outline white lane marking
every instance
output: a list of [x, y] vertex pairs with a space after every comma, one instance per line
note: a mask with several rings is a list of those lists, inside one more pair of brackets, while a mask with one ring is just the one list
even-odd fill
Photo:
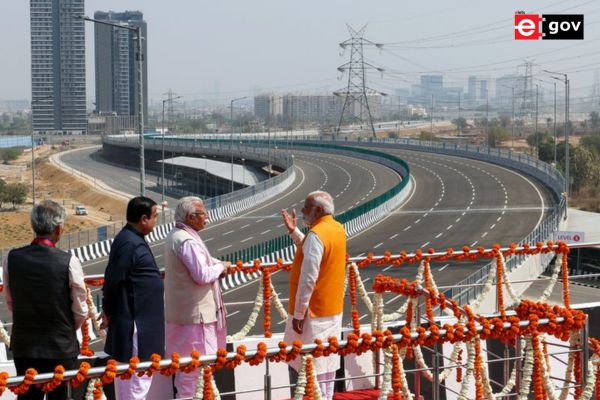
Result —
[[249, 224], [247, 224], [241, 227], [239, 228], [242, 229], [243, 229], [251, 225]]
[[446, 230], [450, 230], [453, 226], [452, 224], [450, 225], [446, 228]]
[[211, 238], [204, 239], [204, 241], [205, 243], [210, 241], [214, 239], [214, 238], [211, 237]]
[[457, 223], [462, 219], [460, 217], [456, 219], [455, 222], [456, 223]]
[[482, 234], [482, 238], [486, 236], [488, 233], [489, 232], [485, 232]]
[[271, 229], [269, 229], [265, 231], [260, 233], [262, 235], [263, 235], [271, 231]]
[[359, 253], [361, 254], [357, 255], [357, 257], [361, 257], [365, 255], [365, 253]]
[[228, 245], [222, 248], [220, 248], [216, 251], [221, 251], [226, 249], [232, 247], [232, 245]]
[[440, 272], [447, 268], [450, 264], [447, 264], [443, 266], [439, 269]]
[[498, 217], [497, 220], [498, 223], [502, 218], [503, 217]]
[[415, 222], [415, 224], [418, 224], [421, 220], [422, 219], [417, 219]]
[[478, 242], [479, 241], [477, 241], [473, 242], [470, 246], [471, 247], [475, 246]]
[[241, 312], [239, 311], [241, 310], [238, 310], [227, 314], [226, 318], [228, 318]]
[[392, 265], [391, 265], [387, 267], [386, 267], [382, 270], [383, 272], [388, 271], [391, 267], [392, 269]]
[[226, 232], [221, 235], [225, 236], [228, 235], [235, 232], [236, 231], [232, 230], [227, 232]]
[[395, 238], [400, 234], [397, 233], [393, 235], [389, 238], [390, 240]]
[[359, 320], [361, 320], [368, 316], [370, 314], [364, 314], [363, 316], [359, 317]]
[[442, 236], [442, 233], [437, 233], [439, 234], [435, 236], [436, 239]]
[[381, 246], [382, 244], [383, 246], [383, 242], [380, 242], [380, 243], [374, 246], [374, 250], [375, 249]]
[[242, 243], [250, 240], [254, 238], [251, 236], [247, 238], [240, 241], [241, 243], [242, 241]]
[[264, 218], [254, 221], [257, 223], [261, 223], [260, 222], [264, 221]]
[[372, 279], [369, 277], [365, 279], [364, 278], [363, 283], [369, 282], [368, 281]]
[[425, 247], [431, 243], [429, 241], [421, 245], [421, 247]]
[[413, 225], [409, 225], [409, 226], [403, 229], [403, 231], [405, 231], [409, 230], [412, 226]]
[[492, 228], [493, 230], [496, 225], [497, 224], [495, 224], [494, 224], [490, 226], [490, 231]]
[[398, 295], [394, 297], [386, 302], [385, 303], [386, 305], [389, 304], [394, 301], [403, 296], [402, 294], [400, 295]]
[[277, 225], [278, 228], [280, 228], [284, 226], [283, 222], [282, 224]]

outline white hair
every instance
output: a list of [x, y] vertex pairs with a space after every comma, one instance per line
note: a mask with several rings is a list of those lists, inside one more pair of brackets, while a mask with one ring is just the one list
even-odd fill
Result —
[[309, 193], [308, 197], [312, 198], [316, 206], [320, 206], [324, 214], [329, 214], [333, 215], [335, 210], [334, 205], [333, 197], [329, 193], [322, 191], [316, 191]]
[[66, 212], [64, 207], [60, 204], [51, 200], [44, 200], [32, 207], [30, 218], [32, 227], [35, 233], [39, 235], [47, 235], [53, 233], [59, 225], [63, 225], [66, 217]]
[[185, 223], [186, 219], [189, 214], [196, 212], [196, 203], [204, 204], [202, 199], [198, 197], [192, 196], [188, 196], [180, 199], [176, 207], [175, 215], [175, 219], [177, 222], [181, 222]]

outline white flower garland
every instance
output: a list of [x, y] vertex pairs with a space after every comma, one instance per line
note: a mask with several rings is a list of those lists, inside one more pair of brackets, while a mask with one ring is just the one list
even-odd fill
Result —
[[5, 344], [7, 348], [10, 348], [10, 336], [4, 326], [4, 325], [0, 319], [0, 341], [1, 341]]
[[509, 378], [504, 387], [498, 393], [494, 393], [489, 378], [489, 373], [488, 368], [483, 368], [482, 373], [482, 378], [484, 393], [485, 398], [489, 399], [493, 399], [502, 398], [512, 391], [516, 383], [516, 378], [517, 370], [521, 364], [519, 359], [515, 359], [512, 370]]
[[591, 397], [595, 389], [596, 377], [595, 369], [600, 363], [600, 357], [595, 353], [588, 361], [588, 373], [586, 379], [586, 385], [580, 398], [580, 400], [589, 400]]
[[[569, 389], [565, 387], [562, 388], [560, 392], [555, 391], [555, 388], [550, 376], [549, 366], [546, 361], [544, 356], [541, 364], [543, 383], [545, 390], [550, 400], [566, 400], [569, 395]], [[571, 382], [571, 377], [573, 373], [574, 365], [574, 353], [569, 353], [567, 366], [564, 378], [564, 386], [569, 386], [568, 383]], [[572, 349], [579, 344], [580, 336], [580, 332], [574, 332], [570, 338], [570, 348]]]
[[243, 328], [238, 332], [232, 335], [227, 335], [227, 342], [231, 342], [240, 340], [246, 337], [250, 330], [255, 326], [258, 315], [262, 307], [263, 303], [263, 283], [261, 278], [259, 281], [259, 286], [255, 300], [254, 307], [249, 317], [247, 322]]
[[353, 269], [356, 275], [357, 288], [362, 300], [370, 312], [373, 313], [373, 305], [364, 286], [364, 284], [360, 276], [359, 269], [355, 263], [351, 263], [349, 268]]
[[288, 314], [280, 299], [278, 294], [274, 288], [273, 284], [271, 282], [271, 287], [272, 299], [277, 310], [282, 319], [285, 320], [288, 318]]
[[89, 310], [88, 315], [91, 319], [95, 330], [99, 337], [103, 339], [106, 337], [106, 330], [101, 328], [101, 323], [99, 320], [99, 314], [94, 302], [92, 298], [90, 290], [88, 286], [86, 289], [87, 293], [86, 301]]
[[[95, 384], [100, 379], [98, 378], [92, 378], [88, 383], [86, 390], [85, 399], [88, 400], [94, 400], [94, 396]], [[102, 396], [101, 396], [103, 400], [107, 400], [103, 390], [103, 388], [101, 385], [100, 390], [102, 392]]]
[[388, 395], [392, 390], [392, 353], [390, 349], [383, 349], [384, 359], [384, 366], [383, 379], [380, 393], [378, 399], [381, 400], [388, 400]]
[[[307, 359], [313, 357], [310, 355], [303, 355], [300, 369], [298, 372], [298, 378], [294, 394], [294, 400], [303, 400], [307, 383], [306, 368]], [[316, 373], [314, 367], [312, 373], [313, 377], [314, 395], [314, 400], [322, 400], [322, 394], [320, 389], [320, 385], [317, 379]]]
[[527, 400], [530, 390], [532, 380], [532, 376], [534, 365], [534, 349], [532, 343], [531, 335], [527, 335], [525, 339], [526, 344], [524, 364], [523, 365], [523, 374], [520, 388], [517, 400]]
[[538, 300], [540, 302], [546, 302], [547, 299], [551, 294], [554, 288], [554, 287], [558, 280], [558, 276], [561, 270], [562, 264], [562, 258], [558, 253], [556, 256], [555, 262], [553, 266], [552, 273], [550, 281], [541, 296]]
[[471, 342], [466, 343], [467, 351], [467, 365], [465, 373], [462, 381], [461, 388], [458, 395], [457, 400], [470, 400], [469, 397], [470, 379], [473, 374], [474, 370], [475, 360], [475, 345], [473, 340], [469, 341]]

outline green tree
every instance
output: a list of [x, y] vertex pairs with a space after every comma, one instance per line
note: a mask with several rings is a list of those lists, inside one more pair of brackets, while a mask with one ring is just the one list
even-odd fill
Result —
[[462, 117], [460, 117], [453, 120], [452, 121], [452, 122], [457, 128], [461, 132], [467, 128], [468, 126], [466, 119]]
[[497, 126], [489, 129], [488, 140], [488, 146], [492, 147], [496, 147], [503, 142], [509, 140], [511, 136], [504, 128]]
[[19, 183], [14, 183], [10, 184], [7, 184], [4, 190], [5, 195], [4, 200], [11, 203], [14, 209], [17, 205], [24, 204], [28, 190], [27, 184]]
[[592, 133], [594, 134], [588, 136], [582, 137], [580, 141], [580, 145], [589, 149], [594, 149], [599, 155], [600, 153], [600, 132], [596, 132], [598, 133]]
[[17, 158], [23, 153], [23, 149], [21, 148], [7, 148], [5, 149], [0, 149], [0, 160], [4, 163], [8, 163], [6, 162], [14, 160]]
[[600, 159], [597, 152], [584, 146], [575, 146], [571, 160], [571, 172], [573, 180], [572, 187], [573, 191], [577, 192], [582, 188], [586, 186], [593, 187], [597, 185], [599, 172]]

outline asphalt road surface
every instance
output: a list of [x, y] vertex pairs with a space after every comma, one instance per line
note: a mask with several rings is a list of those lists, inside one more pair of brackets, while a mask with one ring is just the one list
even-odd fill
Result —
[[[499, 166], [463, 158], [402, 150], [387, 149], [410, 164], [414, 188], [407, 202], [383, 221], [348, 239], [348, 250], [351, 256], [362, 256], [371, 251], [378, 255], [389, 249], [395, 255], [401, 250], [413, 251], [419, 248], [445, 250], [448, 246], [459, 250], [463, 245], [491, 247], [495, 242], [504, 245], [520, 241], [540, 223], [552, 202], [548, 190], [531, 178]], [[281, 208], [300, 208], [307, 193], [314, 190], [326, 190], [335, 197], [337, 214], [363, 203], [392, 187], [401, 179], [394, 171], [372, 162], [330, 154], [296, 152], [296, 180], [286, 193], [228, 220], [209, 225], [201, 234], [213, 255], [226, 254], [285, 233], [279, 214]], [[138, 172], [99, 162], [89, 155], [94, 151], [84, 150], [62, 158], [68, 165], [105, 181], [116, 189], [134, 194], [139, 190]], [[448, 262], [444, 263], [432, 263], [432, 271], [438, 285], [455, 284], [480, 268], [484, 262]], [[398, 267], [372, 267], [361, 270], [361, 276], [367, 289], [377, 273], [381, 272], [395, 277], [413, 279], [418, 265], [402, 265]], [[232, 333], [240, 329], [246, 321], [252, 306], [246, 304], [229, 306], [228, 331]], [[253, 301], [258, 285], [256, 281], [224, 292], [225, 302]], [[287, 272], [273, 274], [273, 284], [281, 297], [287, 298]], [[98, 259], [83, 266], [87, 275], [102, 273], [106, 265], [106, 259]], [[400, 307], [402, 299], [391, 297], [385, 300], [385, 311], [390, 312]], [[163, 264], [163, 243], [153, 243], [152, 249], [159, 265]], [[284, 330], [279, 317], [273, 315], [274, 332]], [[367, 323], [369, 318], [364, 307], [359, 305], [361, 321]], [[260, 334], [263, 326], [258, 322], [250, 334]], [[349, 324], [349, 312], [345, 312], [344, 322]]]

